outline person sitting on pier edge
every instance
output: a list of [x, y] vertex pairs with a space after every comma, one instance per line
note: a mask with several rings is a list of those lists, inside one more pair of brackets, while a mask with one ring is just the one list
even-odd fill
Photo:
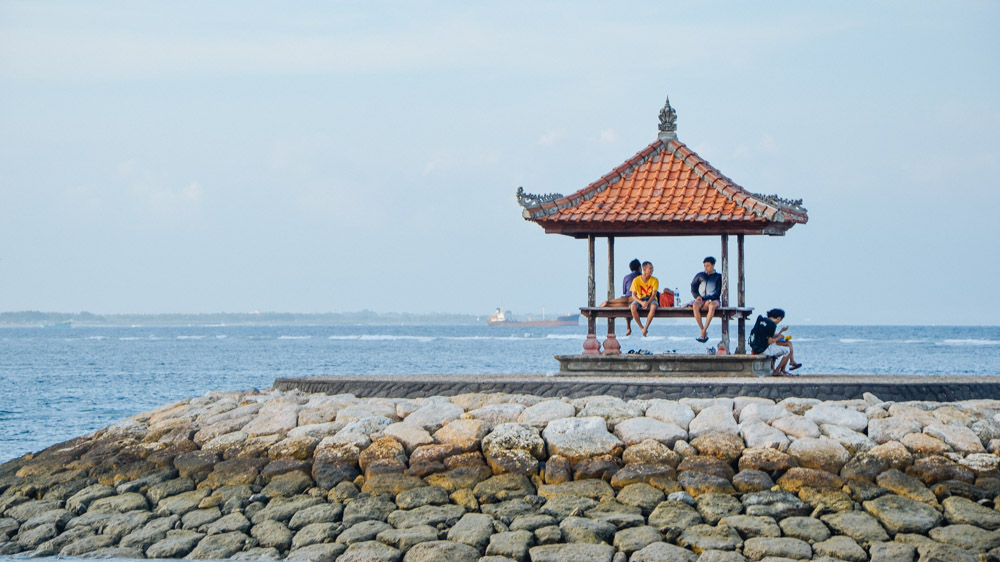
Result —
[[[600, 305], [603, 307], [626, 307], [630, 306], [632, 293], [631, 288], [633, 280], [637, 277], [641, 275], [641, 262], [637, 259], [633, 259], [629, 264], [630, 273], [626, 274], [623, 279], [622, 297], [606, 301]], [[626, 336], [631, 336], [631, 318], [626, 317]]]
[[[716, 308], [722, 305], [720, 301], [722, 282], [722, 276], [714, 269], [716, 261], [714, 257], [708, 256], [703, 261], [704, 271], [697, 273], [691, 283], [691, 292], [694, 300], [691, 305], [700, 330], [700, 334], [696, 341], [703, 343], [708, 341], [707, 331], [715, 313]], [[702, 311], [706, 312], [704, 324], [702, 318]]]
[[[644, 337], [647, 335], [649, 327], [655, 314], [658, 304], [658, 279], [652, 276], [653, 266], [648, 260], [642, 263], [642, 274], [634, 279], [630, 288], [632, 293], [630, 307], [632, 317], [641, 330]], [[641, 321], [638, 312], [640, 308], [648, 310], [647, 321], [644, 327]]]
[[786, 376], [790, 375], [785, 370], [785, 365], [791, 364], [790, 370], [795, 370], [801, 367], [801, 363], [795, 362], [792, 343], [785, 340], [783, 333], [787, 330], [787, 326], [776, 332], [777, 326], [784, 318], [785, 312], [781, 309], [772, 309], [767, 312], [767, 318], [759, 315], [748, 339], [753, 354], [766, 356], [774, 359], [782, 357], [780, 362], [773, 371], [773, 376]]

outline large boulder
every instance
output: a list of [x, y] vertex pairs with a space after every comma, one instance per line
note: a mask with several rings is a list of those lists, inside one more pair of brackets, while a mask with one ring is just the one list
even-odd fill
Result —
[[615, 425], [614, 434], [627, 446], [637, 444], [647, 439], [653, 439], [671, 448], [677, 440], [687, 439], [687, 432], [679, 426], [647, 417], [637, 417], [620, 421]]
[[931, 506], [925, 503], [893, 494], [889, 494], [879, 498], [864, 502], [864, 508], [881, 522], [884, 527], [892, 533], [926, 533], [940, 522], [941, 514]]
[[868, 425], [868, 418], [864, 413], [854, 410], [826, 404], [820, 404], [813, 407], [806, 412], [805, 417], [811, 420], [818, 425], [829, 424], [847, 428], [859, 432], [864, 431]]
[[691, 407], [683, 403], [667, 400], [655, 399], [649, 401], [649, 405], [645, 412], [646, 417], [657, 419], [664, 422], [673, 424], [687, 431], [690, 421], [695, 418], [695, 413]]
[[790, 444], [787, 452], [798, 462], [799, 466], [821, 470], [834, 474], [838, 473], [851, 457], [849, 452], [838, 442], [828, 438], [801, 438]]
[[554, 420], [548, 423], [542, 435], [548, 446], [548, 454], [553, 455], [560, 455], [567, 458], [572, 463], [591, 457], [602, 455], [616, 455], [621, 452], [624, 443], [607, 431], [607, 425], [605, 419], [597, 416], [591, 417], [565, 418]]
[[447, 423], [434, 433], [434, 438], [438, 443], [454, 445], [461, 451], [474, 451], [479, 449], [483, 438], [490, 432], [492, 425], [484, 420], [468, 419], [456, 419]]
[[430, 432], [435, 432], [447, 423], [460, 417], [465, 412], [459, 405], [445, 403], [441, 404], [433, 404], [421, 407], [405, 418], [405, 422], [420, 426]]
[[877, 445], [891, 441], [899, 441], [906, 435], [912, 433], [920, 433], [923, 427], [919, 422], [909, 418], [891, 416], [886, 418], [874, 419], [869, 420], [867, 430], [869, 438], [873, 440]]
[[692, 438], [711, 433], [724, 433], [737, 435], [739, 431], [731, 408], [716, 405], [706, 408], [700, 412], [693, 418], [689, 424], [688, 431]]
[[524, 409], [518, 416], [517, 421], [521, 423], [526, 423], [541, 430], [551, 421], [560, 418], [574, 417], [576, 413], [575, 406], [561, 400], [547, 400]]
[[538, 461], [545, 458], [545, 443], [535, 428], [527, 424], [515, 423], [502, 423], [494, 428], [482, 441], [482, 450], [487, 462], [495, 474], [507, 472], [523, 473], [528, 472], [538, 472]]

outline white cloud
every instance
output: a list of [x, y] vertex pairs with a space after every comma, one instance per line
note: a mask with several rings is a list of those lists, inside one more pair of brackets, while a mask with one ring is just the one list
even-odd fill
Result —
[[618, 139], [617, 133], [612, 129], [606, 129], [601, 131], [599, 137], [599, 141], [603, 144], [608, 144], [616, 142]]

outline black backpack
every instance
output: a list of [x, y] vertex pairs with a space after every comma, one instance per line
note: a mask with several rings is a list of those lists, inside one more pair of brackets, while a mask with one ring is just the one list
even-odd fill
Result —
[[758, 315], [757, 319], [754, 326], [751, 331], [748, 338], [748, 343], [752, 349], [759, 348], [758, 341], [761, 337], [760, 333], [762, 328], [765, 324], [761, 315]]

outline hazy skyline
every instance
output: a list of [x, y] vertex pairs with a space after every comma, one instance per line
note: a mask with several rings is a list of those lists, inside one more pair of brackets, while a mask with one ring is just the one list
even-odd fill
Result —
[[[667, 94], [678, 112], [678, 138], [745, 189], [803, 199], [811, 220], [780, 237], [747, 237], [747, 303], [760, 311], [781, 305], [793, 324], [996, 324], [1000, 190], [1000, 100], [997, 2], [861, 3], [646, 3], [611, 6], [604, 3], [336, 3], [0, 2], [0, 309], [118, 313], [249, 311], [330, 312], [358, 310], [487, 314], [500, 304], [516, 311], [569, 312], [586, 303], [586, 242], [549, 234], [522, 219], [514, 191], [572, 193], [604, 174], [656, 139], [657, 114]], [[662, 285], [684, 290], [706, 255], [719, 255], [718, 238], [617, 239], [617, 278], [633, 256], [653, 261]], [[606, 245], [598, 240], [598, 298], [605, 294]]]

